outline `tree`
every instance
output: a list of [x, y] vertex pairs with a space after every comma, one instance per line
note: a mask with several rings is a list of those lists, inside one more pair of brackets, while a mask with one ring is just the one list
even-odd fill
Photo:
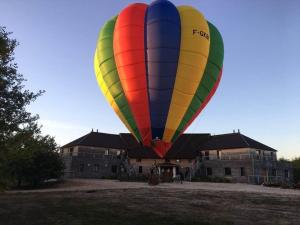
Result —
[[291, 161], [293, 166], [294, 172], [294, 178], [296, 183], [299, 182], [300, 182], [300, 157], [296, 157], [298, 158], [295, 158]]
[[52, 150], [57, 147], [55, 142], [53, 138], [49, 136], [41, 136], [38, 131], [34, 135], [29, 131], [24, 131], [16, 136], [14, 142], [14, 146], [8, 155], [9, 169], [10, 175], [15, 181], [19, 187], [23, 184], [33, 186], [37, 186], [46, 180], [55, 178], [59, 178], [62, 174], [64, 166], [59, 154]]
[[40, 127], [37, 125], [38, 115], [33, 115], [27, 111], [26, 107], [40, 96], [44, 91], [32, 92], [24, 88], [24, 84], [25, 80], [22, 74], [19, 73], [17, 64], [14, 58], [14, 51], [19, 42], [10, 37], [11, 33], [6, 31], [6, 28], [0, 26], [0, 187], [16, 180], [20, 185], [23, 181], [35, 184], [37, 184], [46, 179], [55, 177], [62, 172], [61, 160], [56, 152], [52, 151], [56, 148], [55, 140], [51, 137], [41, 135]]
[[2, 151], [7, 149], [6, 142], [18, 132], [22, 131], [22, 129], [32, 126], [38, 120], [38, 115], [33, 115], [25, 109], [27, 105], [28, 105], [45, 91], [41, 91], [34, 93], [28, 90], [24, 89], [24, 84], [23, 84], [25, 80], [22, 74], [17, 71], [18, 67], [14, 60], [14, 51], [18, 43], [15, 39], [12, 39], [8, 36], [12, 33], [6, 32], [5, 27], [0, 27], [0, 148]]

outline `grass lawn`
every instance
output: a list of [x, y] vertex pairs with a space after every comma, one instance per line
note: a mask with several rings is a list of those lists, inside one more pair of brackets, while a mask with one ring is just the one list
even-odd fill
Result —
[[296, 196], [275, 196], [268, 194], [253, 194], [238, 192], [231, 192], [173, 189], [152, 189], [143, 188], [139, 189], [126, 189], [71, 192], [0, 194], [0, 225], [91, 225], [95, 224], [112, 225], [147, 225], [206, 224], [240, 224], [244, 225], [251, 224], [300, 224], [300, 197]]

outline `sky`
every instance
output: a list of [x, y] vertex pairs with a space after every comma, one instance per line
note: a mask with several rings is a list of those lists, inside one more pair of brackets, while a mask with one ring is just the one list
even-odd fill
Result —
[[[225, 51], [222, 80], [216, 93], [208, 105], [186, 132], [219, 134], [228, 133], [238, 129], [244, 134], [278, 150], [279, 157], [292, 158], [300, 155], [300, 43], [300, 1], [296, 0], [225, 0], [173, 0], [174, 5], [191, 5], [203, 13], [208, 21], [212, 22], [220, 31], [224, 41]], [[19, 67], [19, 71], [27, 79], [26, 88], [34, 91], [45, 90], [45, 94], [28, 107], [30, 111], [41, 116], [39, 122], [43, 127], [42, 131], [55, 137], [58, 144], [63, 145], [89, 132], [93, 129], [103, 132], [118, 133], [127, 131], [106, 101], [97, 85], [93, 69], [93, 56], [99, 31], [104, 22], [118, 14], [125, 6], [136, 1], [124, 0], [92, 0], [86, 1], [72, 0], [26, 0], [0, 0], [0, 25], [5, 26], [20, 43], [16, 50], [15, 57]], [[147, 3], [152, 1], [139, 1]]]

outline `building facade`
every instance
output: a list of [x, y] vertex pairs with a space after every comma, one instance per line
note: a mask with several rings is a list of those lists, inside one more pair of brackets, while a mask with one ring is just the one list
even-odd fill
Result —
[[258, 184], [265, 182], [272, 182], [277, 183], [293, 181], [293, 172], [291, 164], [286, 162], [277, 161], [277, 150], [265, 145], [246, 136], [240, 133], [233, 133], [220, 135], [200, 134], [183, 134], [178, 138], [164, 158], [159, 158], [151, 148], [143, 146], [135, 140], [131, 134], [126, 133], [117, 135], [96, 132], [92, 132], [62, 147], [61, 151], [65, 164], [65, 176], [71, 178], [117, 178], [121, 173], [125, 173], [129, 176], [148, 176], [154, 169], [157, 170], [162, 180], [170, 181], [181, 175], [188, 181], [196, 177], [217, 178], [226, 179], [232, 182], [240, 182]]
[[92, 132], [88, 134], [78, 139], [77, 139], [62, 147], [61, 151], [65, 165], [65, 169], [64, 173], [65, 177], [70, 178], [105, 178], [114, 177], [117, 173], [122, 161], [122, 157], [125, 153], [124, 145], [119, 136], [119, 135], [108, 134], [95, 132]]

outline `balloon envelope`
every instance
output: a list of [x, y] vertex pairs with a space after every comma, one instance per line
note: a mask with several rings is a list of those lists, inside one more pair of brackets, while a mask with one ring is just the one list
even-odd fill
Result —
[[207, 104], [215, 92], [221, 79], [223, 62], [224, 50], [222, 38], [216, 27], [206, 20], [203, 15], [191, 6], [182, 6], [176, 7], [170, 2], [166, 0], [158, 0], [149, 5], [141, 3], [132, 4], [121, 11], [119, 15], [106, 22], [100, 32], [95, 53], [94, 64], [97, 80], [104, 95], [121, 120], [138, 141], [147, 146], [152, 146], [159, 156], [164, 157], [171, 145], [187, 128]]

